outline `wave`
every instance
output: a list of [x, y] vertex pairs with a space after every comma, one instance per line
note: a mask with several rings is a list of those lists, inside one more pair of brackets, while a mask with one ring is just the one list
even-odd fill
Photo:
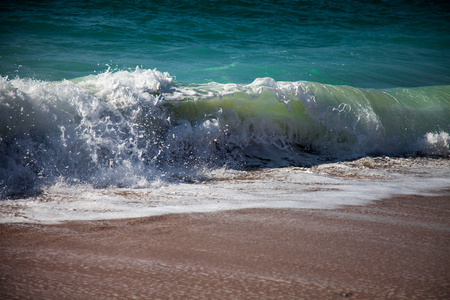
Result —
[[198, 85], [177, 83], [168, 73], [137, 68], [135, 70], [110, 72], [57, 82], [40, 81], [27, 78], [0, 78], [0, 193], [2, 198], [13, 198], [40, 192], [41, 187], [59, 181], [71, 184], [88, 183], [98, 187], [111, 186], [145, 187], [154, 180], [198, 180], [206, 170], [221, 168], [276, 167], [291, 165], [310, 165], [324, 160], [347, 159], [370, 155], [387, 155], [391, 156], [422, 155], [449, 157], [450, 107], [450, 86], [435, 86], [416, 88], [400, 88], [380, 90], [328, 85], [306, 81], [290, 82], [278, 82], [270, 78], [259, 78], [250, 84], [223, 84], [213, 83]]

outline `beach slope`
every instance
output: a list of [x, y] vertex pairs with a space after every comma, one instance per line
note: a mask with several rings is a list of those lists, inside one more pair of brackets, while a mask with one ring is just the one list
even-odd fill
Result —
[[445, 191], [434, 196], [402, 196], [373, 202], [365, 206], [350, 206], [334, 210], [256, 209], [211, 213], [172, 215], [134, 219], [62, 223], [56, 225], [0, 224], [0, 299], [7, 299], [279, 299], [449, 299], [450, 292], [450, 191]]

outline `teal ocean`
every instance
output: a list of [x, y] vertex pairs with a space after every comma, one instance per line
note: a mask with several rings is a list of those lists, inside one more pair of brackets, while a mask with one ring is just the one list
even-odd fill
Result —
[[450, 5], [444, 1], [239, 1], [134, 1], [127, 3], [120, 1], [44, 1], [3, 1], [0, 5], [0, 74], [13, 79], [17, 76], [51, 81], [74, 78], [104, 72], [107, 68], [124, 70], [138, 66], [168, 72], [182, 83], [205, 83], [210, 82], [247, 84], [260, 77], [270, 77], [278, 81], [306, 81], [371, 88], [412, 87], [434, 85], [448, 85], [450, 81]]
[[237, 170], [294, 166], [308, 167], [327, 162], [377, 156], [449, 158], [450, 107], [450, 4], [443, 1], [166, 1], [97, 1], [3, 1], [0, 6], [0, 196], [5, 199], [41, 194], [45, 188], [62, 182], [68, 185], [89, 184], [96, 188], [148, 186], [156, 180], [175, 182], [202, 182], [205, 172], [222, 168]]

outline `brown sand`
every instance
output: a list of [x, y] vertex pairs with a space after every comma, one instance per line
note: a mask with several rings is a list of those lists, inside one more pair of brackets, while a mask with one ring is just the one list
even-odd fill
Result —
[[450, 299], [450, 190], [439, 196], [431, 197], [405, 196], [374, 202], [367, 206], [346, 207], [338, 210], [284, 210], [258, 209], [202, 214], [173, 215], [135, 219], [88, 222], [73, 222], [60, 225], [0, 225], [0, 299], [276, 299]]

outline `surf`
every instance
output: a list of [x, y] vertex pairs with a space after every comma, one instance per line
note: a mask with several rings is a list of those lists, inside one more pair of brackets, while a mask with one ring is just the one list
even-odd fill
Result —
[[249, 84], [228, 83], [189, 84], [177, 82], [168, 72], [138, 68], [133, 70], [109, 71], [96, 75], [54, 82], [29, 79], [0, 77], [0, 178], [2, 198], [12, 198], [39, 193], [43, 187], [60, 182], [67, 184], [91, 184], [97, 187], [147, 187], [157, 180], [201, 182], [206, 171], [222, 168], [237, 169], [291, 166], [308, 166], [325, 161], [342, 160], [368, 156], [435, 156], [449, 158], [449, 144], [450, 86], [434, 86], [413, 88], [365, 89], [303, 81], [289, 82], [259, 77]]

